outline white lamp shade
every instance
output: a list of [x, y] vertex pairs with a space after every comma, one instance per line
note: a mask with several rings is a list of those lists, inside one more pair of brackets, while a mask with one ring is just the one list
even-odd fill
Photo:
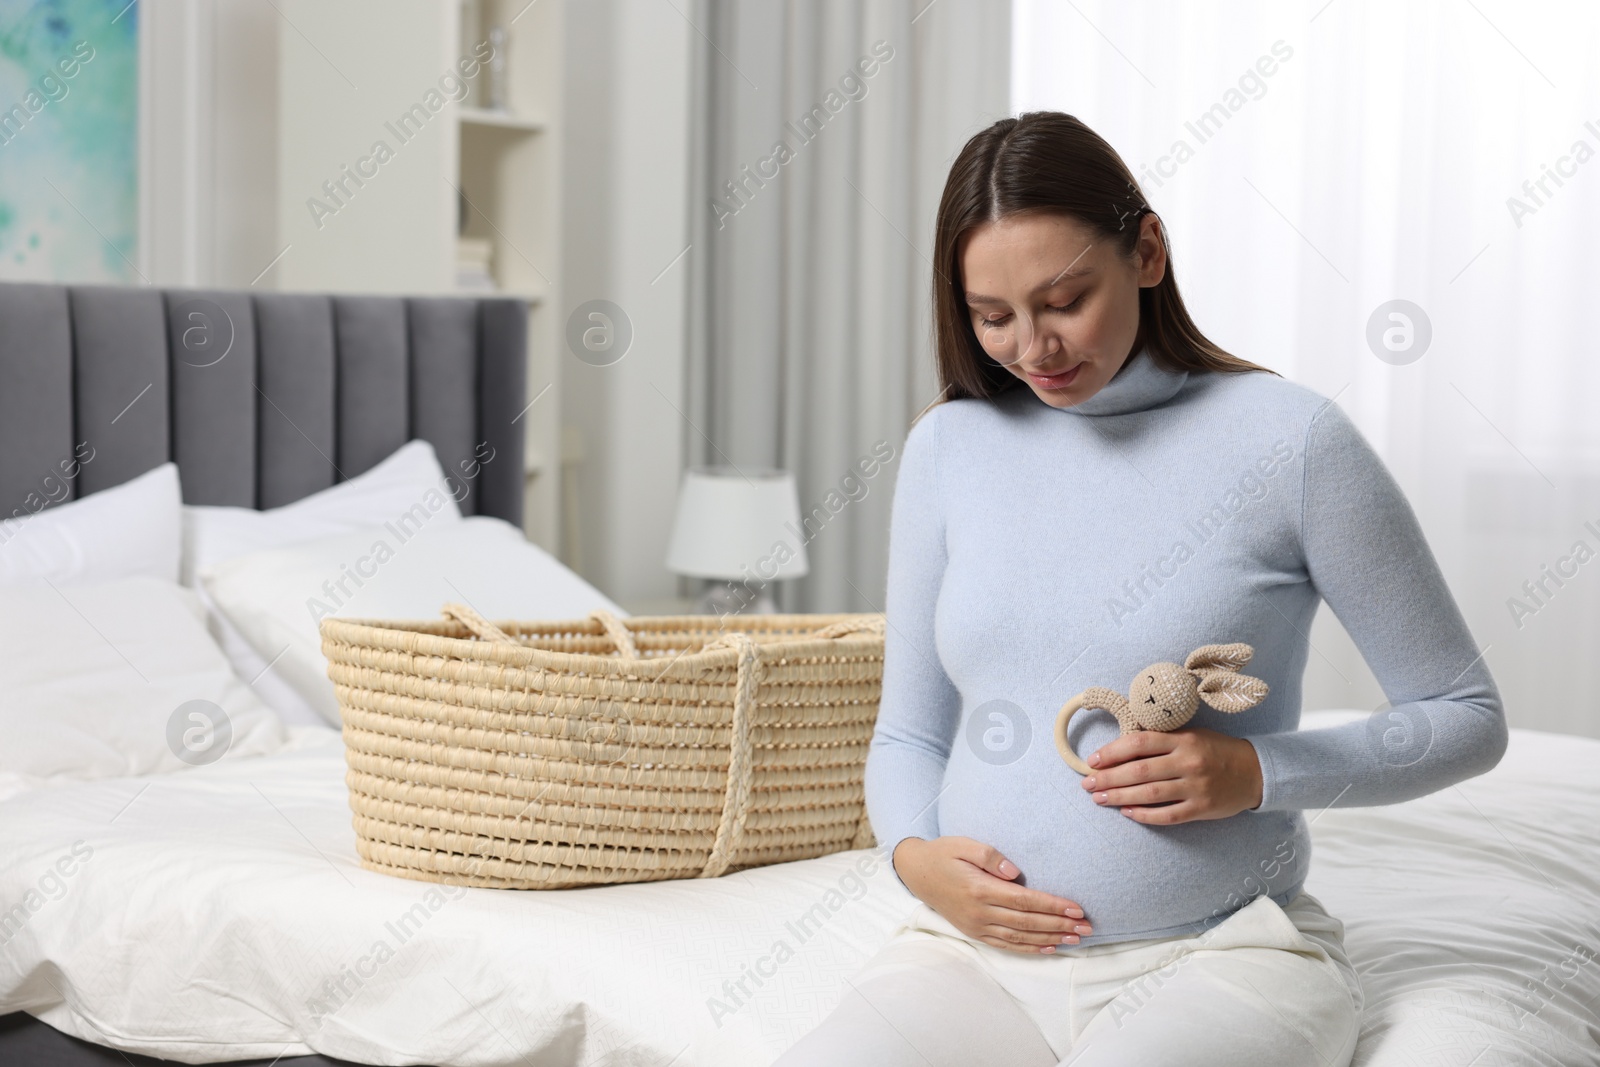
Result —
[[755, 579], [765, 581], [800, 577], [809, 572], [795, 481], [791, 473], [780, 471], [737, 471], [725, 468], [697, 468], [686, 471], [679, 493], [676, 515], [666, 561], [667, 568], [682, 575], [718, 579]]

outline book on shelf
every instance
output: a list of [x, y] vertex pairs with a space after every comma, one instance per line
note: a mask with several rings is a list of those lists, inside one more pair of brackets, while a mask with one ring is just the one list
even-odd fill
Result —
[[493, 246], [490, 238], [458, 237], [456, 261], [456, 284], [459, 289], [477, 292], [494, 291], [498, 289], [492, 273]]

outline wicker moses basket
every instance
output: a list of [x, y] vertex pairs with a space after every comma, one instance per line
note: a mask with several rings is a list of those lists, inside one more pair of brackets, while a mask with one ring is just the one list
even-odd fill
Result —
[[328, 618], [321, 623], [322, 644], [341, 709], [357, 845], [364, 867], [409, 878], [470, 886], [548, 888], [718, 875], [738, 869], [824, 855], [874, 844], [863, 803], [863, 771], [882, 689], [883, 623], [882, 615], [617, 618], [601, 611], [582, 621], [491, 624], [469, 608], [451, 604], [440, 622], [393, 622]]

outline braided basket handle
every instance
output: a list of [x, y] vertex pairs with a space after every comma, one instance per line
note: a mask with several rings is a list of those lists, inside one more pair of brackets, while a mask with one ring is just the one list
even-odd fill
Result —
[[622, 621], [613, 614], [602, 609], [596, 609], [590, 613], [590, 618], [599, 622], [605, 633], [615, 645], [619, 654], [626, 658], [639, 658], [639, 654], [630, 632]]
[[812, 632], [809, 636], [813, 638], [835, 638], [847, 636], [856, 633], [866, 633], [880, 635], [884, 633], [885, 621], [883, 616], [877, 615], [865, 618], [835, 623]]
[[751, 731], [759, 676], [760, 662], [756, 642], [747, 634], [735, 631], [719, 639], [714, 645], [726, 644], [738, 650], [738, 657], [729, 751], [730, 758], [722, 810], [712, 849], [698, 878], [718, 877], [725, 873], [737, 854], [747, 819], [753, 772]]
[[448, 603], [442, 606], [441, 612], [444, 617], [458, 621], [481, 640], [516, 645], [522, 644], [490, 622], [470, 606], [458, 603]]
[[[835, 639], [858, 633], [882, 635], [885, 628], [884, 616], [878, 615], [860, 619], [849, 620], [831, 624], [817, 629], [803, 636], [813, 639]], [[737, 646], [736, 635], [740, 635], [741, 631], [729, 631], [703, 647], [701, 651], [710, 651]]]
[[[518, 645], [522, 644], [491, 623], [470, 606], [457, 603], [446, 603], [441, 610], [443, 615], [459, 622], [465, 626], [481, 640]], [[601, 624], [604, 632], [616, 646], [619, 653], [628, 658], [638, 658], [638, 652], [631, 635], [624, 624], [612, 613], [597, 609], [589, 615]]]
[[[761, 662], [756, 641], [743, 631], [730, 631], [702, 647], [702, 652], [732, 647], [738, 651], [728, 775], [721, 816], [711, 852], [699, 877], [710, 878], [724, 874], [738, 855], [746, 824], [754, 771], [751, 732], [761, 671]], [[831, 639], [862, 632], [882, 634], [885, 624], [882, 615], [835, 623], [812, 632], [809, 637]], [[875, 839], [864, 811], [851, 847], [860, 848], [871, 847]]]

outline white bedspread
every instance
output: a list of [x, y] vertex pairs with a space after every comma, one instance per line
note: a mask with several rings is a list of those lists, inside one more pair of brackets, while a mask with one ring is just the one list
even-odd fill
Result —
[[[356, 859], [337, 734], [309, 729], [289, 752], [164, 775], [44, 789], [0, 802], [0, 1011], [27, 1010], [67, 1033], [120, 1048], [190, 1062], [319, 1052], [368, 1063], [461, 1065], [582, 1064], [743, 1067], [764, 1064], [832, 1009], [848, 977], [882, 942], [913, 901], [868, 851], [712, 879], [541, 893], [441, 888], [362, 871]], [[1356, 1065], [1402, 1066], [1600, 1063], [1600, 742], [1515, 730], [1506, 759], [1491, 774], [1404, 806], [1316, 814], [1310, 891], [1347, 924], [1347, 944], [1365, 985], [1369, 1008]], [[1308, 714], [1308, 728], [1333, 718]]]

